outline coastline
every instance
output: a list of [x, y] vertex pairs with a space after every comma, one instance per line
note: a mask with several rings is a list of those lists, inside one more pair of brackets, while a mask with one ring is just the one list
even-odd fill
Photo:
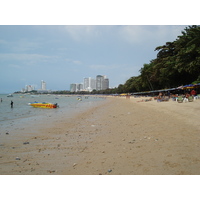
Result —
[[[53, 124], [42, 126], [36, 131], [31, 132], [31, 129], [25, 129], [23, 135], [0, 135], [4, 142], [1, 143], [0, 166], [0, 174], [13, 174], [67, 175], [131, 175], [173, 175], [200, 174], [200, 161], [199, 157], [200, 147], [199, 123], [198, 121], [200, 100], [180, 104], [172, 101], [156, 103], [156, 101], [142, 102], [137, 102], [139, 98], [132, 98], [128, 99], [116, 97], [111, 97], [102, 103], [85, 111], [68, 118], [57, 121]], [[19, 160], [15, 160], [18, 156]]]

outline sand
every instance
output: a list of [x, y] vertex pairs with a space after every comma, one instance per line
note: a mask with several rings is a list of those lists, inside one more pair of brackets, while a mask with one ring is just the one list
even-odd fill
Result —
[[37, 127], [37, 130], [26, 127], [21, 134], [3, 133], [0, 134], [0, 174], [25, 175], [129, 175], [196, 175], [200, 174], [200, 128], [199, 124], [200, 108], [200, 99], [190, 102], [178, 103], [171, 100], [167, 102], [158, 102], [154, 100], [146, 102], [138, 102], [142, 98], [133, 98], [127, 99], [123, 97], [113, 97], [107, 99], [104, 103], [80, 113], [70, 118], [63, 117], [62, 120], [57, 120], [53, 123]]

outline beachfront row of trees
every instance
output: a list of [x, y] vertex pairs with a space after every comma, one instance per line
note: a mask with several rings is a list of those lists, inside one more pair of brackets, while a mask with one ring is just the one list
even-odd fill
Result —
[[144, 64], [140, 70], [140, 74], [141, 75], [129, 78], [124, 85], [121, 84], [117, 89], [118, 93], [124, 92], [126, 93], [146, 91], [160, 89], [171, 88], [192, 83], [200, 83], [200, 26], [189, 26], [184, 29], [181, 36], [178, 36], [176, 40], [172, 42], [166, 42], [166, 44], [155, 48], [155, 51], [158, 51], [156, 59], [151, 60], [149, 64]]
[[200, 83], [200, 26], [193, 25], [185, 28], [181, 36], [178, 36], [176, 40], [172, 42], [167, 42], [163, 45], [155, 48], [155, 51], [158, 51], [156, 59], [151, 60], [149, 64], [144, 64], [140, 71], [140, 76], [134, 76], [128, 79], [125, 84], [120, 84], [117, 88], [104, 90], [105, 91], [93, 91], [92, 93], [110, 94], [123, 93], [130, 93], [146, 91], [162, 89], [172, 88], [192, 83]]

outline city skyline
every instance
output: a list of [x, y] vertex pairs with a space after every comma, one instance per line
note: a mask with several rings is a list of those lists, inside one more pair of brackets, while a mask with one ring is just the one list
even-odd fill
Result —
[[107, 75], [96, 75], [96, 79], [95, 79], [91, 77], [85, 78], [84, 76], [83, 81], [83, 83], [71, 83], [70, 86], [70, 90], [71, 92], [86, 91], [92, 92], [94, 90], [105, 90], [109, 88], [109, 79], [105, 76]]
[[[43, 91], [50, 91], [48, 90], [47, 90], [46, 86], [46, 82], [43, 80], [41, 80], [41, 82], [40, 86], [41, 84], [40, 88], [36, 88], [38, 87], [34, 84], [31, 84], [25, 85], [25, 88], [23, 88], [22, 87], [21, 92], [29, 92], [35, 90], [42, 92]], [[16, 90], [15, 92], [17, 92]]]

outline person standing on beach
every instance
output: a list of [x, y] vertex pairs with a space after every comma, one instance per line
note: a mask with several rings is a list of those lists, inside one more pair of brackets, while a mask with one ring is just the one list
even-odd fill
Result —
[[1, 103], [3, 101], [1, 97]]
[[11, 101], [11, 108], [13, 108], [13, 101]]
[[195, 95], [196, 97], [196, 91], [194, 90], [192, 90], [190, 94], [194, 97]]

